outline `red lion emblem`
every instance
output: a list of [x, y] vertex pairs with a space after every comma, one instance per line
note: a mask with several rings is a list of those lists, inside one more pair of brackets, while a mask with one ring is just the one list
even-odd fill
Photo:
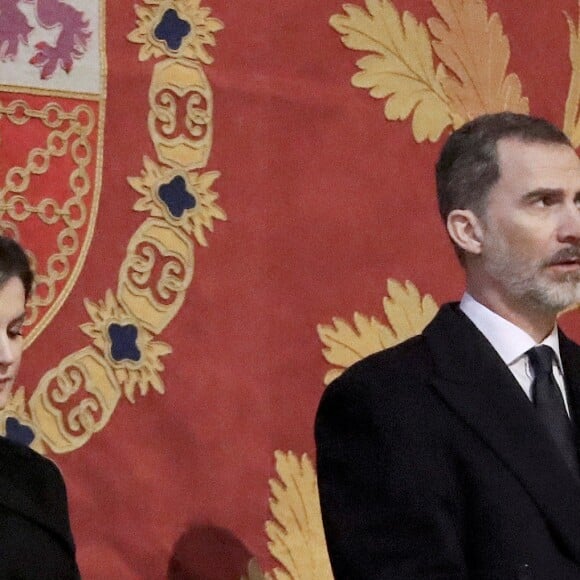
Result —
[[[0, 61], [15, 60], [21, 44], [28, 45], [31, 32], [36, 29], [41, 28], [48, 33], [57, 26], [61, 30], [54, 44], [44, 41], [37, 42], [35, 46], [36, 52], [29, 62], [40, 69], [41, 79], [49, 79], [59, 67], [68, 73], [72, 70], [74, 60], [82, 57], [86, 51], [88, 42], [91, 35], [89, 21], [83, 13], [62, 0], [24, 0], [24, 7], [19, 6], [19, 0], [0, 0]], [[33, 11], [25, 11], [26, 4], [32, 5]], [[24, 12], [33, 12], [28, 15]]]

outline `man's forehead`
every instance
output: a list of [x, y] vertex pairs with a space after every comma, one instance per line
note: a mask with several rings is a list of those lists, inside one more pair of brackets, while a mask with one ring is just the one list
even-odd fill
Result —
[[514, 138], [505, 138], [499, 140], [497, 144], [498, 161], [501, 175], [508, 173], [547, 174], [565, 174], [576, 177], [580, 177], [580, 159], [574, 149], [567, 144], [538, 141], [526, 141]]
[[514, 149], [522, 150], [546, 148], [553, 149], [565, 149], [574, 151], [573, 147], [567, 143], [532, 138], [528, 139], [516, 136], [509, 136], [498, 139], [497, 144], [498, 149]]

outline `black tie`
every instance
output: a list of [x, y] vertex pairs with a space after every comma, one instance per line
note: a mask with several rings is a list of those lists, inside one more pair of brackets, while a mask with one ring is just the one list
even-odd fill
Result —
[[532, 399], [539, 415], [561, 452], [566, 462], [574, 474], [578, 474], [578, 459], [574, 439], [573, 427], [567, 414], [561, 391], [556, 382], [552, 372], [552, 366], [554, 351], [547, 344], [532, 348], [528, 352], [529, 359], [534, 373], [534, 379], [532, 385]]

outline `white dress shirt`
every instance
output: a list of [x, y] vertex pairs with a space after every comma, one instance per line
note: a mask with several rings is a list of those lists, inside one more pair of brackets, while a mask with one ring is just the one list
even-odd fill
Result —
[[[460, 308], [488, 340], [508, 367], [529, 399], [533, 400], [531, 390], [534, 374], [527, 355], [528, 350], [538, 345], [531, 336], [517, 326], [492, 311], [478, 302], [469, 294], [465, 292], [460, 303]], [[553, 330], [540, 344], [550, 346], [555, 354], [553, 361], [553, 374], [562, 394], [568, 415], [570, 416], [564, 381], [559, 345], [557, 326], [555, 325]]]

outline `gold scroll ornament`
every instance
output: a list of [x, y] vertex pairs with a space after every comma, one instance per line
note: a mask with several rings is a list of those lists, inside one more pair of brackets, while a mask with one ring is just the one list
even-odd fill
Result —
[[[193, 243], [181, 230], [173, 228], [162, 220], [150, 218], [138, 230], [130, 243], [127, 256], [121, 268], [117, 293], [119, 302], [148, 329], [155, 334], [160, 333], [176, 315], [184, 302], [186, 291], [192, 281], [194, 269], [194, 256]], [[161, 274], [155, 278], [156, 266], [161, 260], [163, 264]]]
[[[195, 169], [203, 167], [207, 164], [212, 143], [212, 131], [213, 97], [205, 73], [197, 63], [188, 61], [180, 62], [167, 61], [156, 64], [149, 93], [150, 111], [148, 121], [149, 129], [159, 159], [168, 165], [185, 169]], [[185, 126], [187, 132], [176, 134], [179, 119], [180, 105], [183, 105], [184, 115], [183, 123], [178, 126]]]
[[[72, 354], [61, 361], [58, 367], [45, 374], [29, 401], [31, 415], [35, 425], [42, 425], [42, 439], [52, 449], [64, 453], [72, 451], [84, 445], [93, 434], [99, 431], [108, 423], [122, 394], [121, 388], [107, 362], [99, 352], [92, 347], [86, 347], [80, 351]], [[68, 400], [82, 393], [82, 400], [71, 409], [67, 409]]]

